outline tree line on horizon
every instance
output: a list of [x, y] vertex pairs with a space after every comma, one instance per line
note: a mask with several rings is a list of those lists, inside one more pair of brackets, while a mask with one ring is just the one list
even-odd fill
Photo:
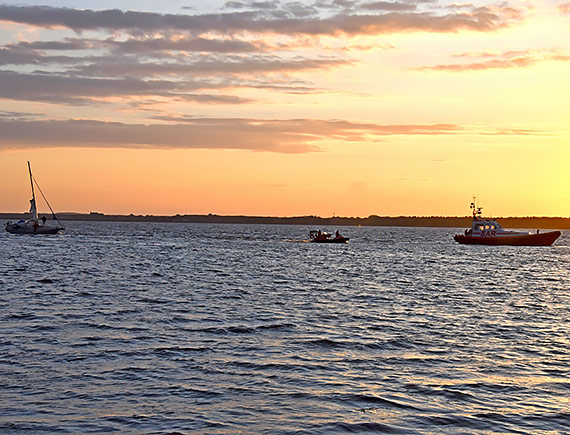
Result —
[[[214, 214], [200, 215], [183, 215], [179, 214], [170, 216], [146, 215], [137, 215], [133, 214], [125, 215], [105, 214], [97, 212], [92, 212], [88, 214], [78, 213], [57, 213], [58, 218], [62, 220], [99, 221], [127, 221], [160, 222], [211, 223], [246, 224], [282, 224], [320, 226], [382, 226], [437, 227], [470, 227], [472, 218], [470, 216], [460, 217], [438, 216], [399, 216], [395, 217], [372, 215], [368, 217], [330, 217], [308, 216], [285, 217], [228, 215], [218, 215]], [[498, 219], [504, 228], [533, 228], [556, 229], [570, 229], [570, 218], [556, 217], [503, 217]], [[29, 213], [0, 213], [0, 217], [6, 219], [16, 219], [29, 217]]]

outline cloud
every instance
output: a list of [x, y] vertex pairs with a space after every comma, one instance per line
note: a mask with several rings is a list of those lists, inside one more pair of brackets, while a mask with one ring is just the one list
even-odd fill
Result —
[[145, 96], [166, 97], [177, 100], [190, 101], [198, 101], [204, 103], [238, 104], [250, 101], [236, 96], [198, 94], [194, 92], [209, 86], [196, 82], [180, 82], [160, 80], [143, 80], [127, 78], [112, 79], [108, 78], [91, 78], [38, 74], [26, 74], [4, 71], [0, 71], [0, 81], [3, 85], [0, 89], [0, 98], [24, 101], [36, 101], [65, 104], [86, 105], [109, 97], [140, 97]]
[[[440, 7], [437, 15], [434, 10], [410, 13], [396, 3], [380, 2], [363, 4], [363, 8], [373, 9], [380, 13], [341, 13], [324, 17], [317, 6], [307, 6], [297, 2], [286, 3], [276, 10], [263, 8], [255, 10], [236, 11], [225, 13], [188, 15], [178, 14], [162, 14], [149, 12], [122, 11], [117, 9], [96, 11], [42, 6], [24, 6], [0, 5], [0, 20], [32, 25], [40, 27], [65, 27], [78, 31], [104, 29], [111, 31], [151, 32], [164, 31], [183, 31], [195, 34], [201, 34], [207, 32], [217, 32], [228, 35], [244, 32], [277, 34], [334, 35], [343, 34], [354, 35], [417, 31], [434, 32], [456, 32], [461, 30], [480, 31], [492, 31], [519, 22], [524, 15], [522, 10], [505, 5], [477, 7], [464, 4], [458, 12]], [[236, 4], [243, 2], [231, 2]]]
[[[334, 48], [335, 44], [321, 44], [317, 37], [324, 35], [357, 35], [415, 31], [436, 32], [456, 32], [460, 30], [489, 31], [517, 22], [523, 13], [504, 4], [497, 6], [476, 7], [471, 5], [439, 6], [432, 2], [427, 9], [422, 1], [389, 2], [391, 1], [321, 0], [311, 3], [268, 1], [228, 1], [223, 12], [206, 14], [193, 13], [171, 14], [132, 11], [76, 9], [59, 7], [0, 5], [0, 20], [47, 28], [68, 28], [76, 31], [99, 30], [107, 33], [97, 38], [67, 37], [60, 40], [19, 41], [0, 46], [0, 80], [0, 98], [24, 101], [34, 101], [71, 105], [100, 104], [104, 99], [142, 97], [220, 104], [240, 104], [252, 101], [235, 94], [236, 89], [251, 88], [293, 93], [318, 91], [315, 85], [298, 79], [300, 73], [308, 71], [324, 71], [354, 64], [348, 49], [363, 49], [363, 44], [339, 48]], [[375, 48], [392, 47], [388, 44], [375, 44]], [[234, 95], [217, 95], [223, 90]]]
[[99, 41], [91, 39], [65, 38], [60, 41], [36, 41], [32, 42], [22, 41], [17, 44], [10, 44], [14, 47], [20, 47], [35, 50], [56, 50], [60, 51], [67, 50], [83, 50], [93, 48], [94, 44], [98, 43]]
[[129, 124], [81, 120], [53, 121], [9, 121], [0, 119], [0, 126], [3, 132], [0, 142], [2, 148], [17, 147], [27, 147], [30, 143], [34, 147], [57, 147], [144, 148], [191, 149], [201, 148], [214, 149], [239, 149], [255, 151], [267, 151], [287, 153], [303, 153], [319, 150], [311, 142], [318, 138], [313, 134], [294, 128], [286, 123], [264, 122], [233, 119], [197, 119], [180, 124], [163, 125], [159, 124], [146, 125], [142, 124], [129, 125]]
[[524, 50], [520, 51], [509, 51], [501, 53], [481, 52], [483, 53], [465, 53], [455, 54], [453, 57], [473, 59], [479, 60], [464, 63], [444, 64], [419, 67], [414, 69], [425, 71], [445, 71], [454, 72], [475, 71], [495, 69], [525, 68], [543, 62], [560, 61], [565, 62], [570, 61], [570, 55], [562, 53], [557, 50]]
[[304, 71], [326, 69], [350, 64], [349, 61], [334, 57], [313, 59], [300, 57], [286, 58], [275, 56], [227, 56], [203, 55], [163, 61], [146, 57], [147, 61], [143, 61], [137, 56], [117, 57], [111, 54], [99, 56], [74, 57], [66, 56], [46, 56], [35, 51], [11, 46], [0, 50], [0, 65], [30, 65], [43, 66], [59, 64], [65, 71], [54, 72], [36, 70], [32, 73], [23, 73], [15, 71], [0, 70], [0, 98], [19, 100], [83, 105], [98, 99], [111, 97], [158, 96], [180, 100], [207, 101], [212, 103], [239, 104], [249, 101], [236, 96], [191, 95], [196, 92], [242, 88], [261, 88], [294, 92], [298, 91], [309, 92], [316, 90], [310, 84], [300, 85], [300, 80], [286, 78], [286, 74]]
[[199, 37], [186, 36], [171, 38], [167, 36], [154, 37], [132, 38], [125, 40], [119, 40], [111, 38], [101, 42], [102, 45], [106, 44], [114, 51], [120, 53], [148, 53], [166, 51], [200, 52], [219, 53], [247, 53], [267, 51], [268, 47], [261, 41], [253, 42], [234, 39], [218, 39]]
[[566, 15], [570, 15], [570, 2], [563, 2], [558, 4], [558, 8], [561, 14]]
[[353, 61], [336, 56], [309, 57], [296, 55], [294, 51], [285, 55], [247, 52], [264, 49], [262, 43], [243, 42], [238, 40], [213, 40], [206, 38], [170, 37], [162, 37], [117, 39], [67, 38], [61, 41], [23, 41], [0, 46], [0, 65], [11, 66], [16, 69], [28, 66], [39, 68], [32, 72], [0, 70], [0, 77], [3, 85], [0, 89], [0, 98], [19, 100], [84, 105], [107, 97], [157, 96], [189, 101], [230, 104], [239, 104], [250, 101], [237, 96], [219, 95], [195, 95], [196, 91], [245, 88], [260, 88], [294, 92], [298, 91], [311, 92], [315, 88], [307, 83], [300, 88], [298, 80], [288, 76], [302, 71], [323, 70], [348, 65]]
[[186, 116], [171, 116], [155, 117], [153, 123], [139, 124], [130, 124], [89, 120], [34, 120], [23, 118], [16, 113], [14, 117], [0, 115], [0, 149], [50, 148], [61, 147], [80, 148], [84, 147], [103, 148], [170, 149], [233, 149], [282, 153], [308, 153], [322, 150], [321, 142], [333, 140], [348, 143], [356, 141], [374, 143], [384, 137], [398, 135], [419, 136], [434, 135], [484, 134], [503, 135], [523, 135], [540, 134], [540, 132], [525, 129], [521, 130], [509, 128], [481, 132], [451, 124], [415, 125], [388, 125], [353, 122], [338, 120], [296, 119], [271, 120], [234, 118], [201, 118]]
[[361, 6], [364, 10], [377, 11], [412, 11], [417, 9], [417, 5], [413, 3], [396, 2], [378, 1], [379, 2], [367, 3]]
[[80, 75], [97, 76], [113, 76], [148, 77], [170, 75], [175, 75], [179, 78], [186, 76], [206, 76], [210, 78], [220, 75], [256, 75], [262, 73], [282, 73], [322, 69], [350, 64], [350, 62], [339, 58], [324, 58], [314, 59], [300, 58], [286, 59], [273, 56], [227, 56], [223, 57], [207, 56], [193, 58], [187, 61], [161, 62], [142, 62], [135, 58], [116, 59], [115, 57], [108, 58], [95, 63], [75, 68], [73, 72]]
[[43, 116], [37, 113], [25, 112], [4, 111], [0, 111], [0, 119], [19, 120], [24, 120], [40, 118]]
[[274, 120], [222, 118], [162, 117], [170, 123], [136, 124], [129, 124], [88, 120], [25, 120], [16, 118], [0, 117], [0, 149], [18, 148], [83, 147], [115, 148], [218, 149], [235, 149], [284, 153], [303, 153], [319, 151], [318, 141], [333, 139], [346, 142], [359, 141], [368, 141], [372, 137], [396, 135], [411, 135], [456, 134], [462, 130], [454, 125], [380, 125], [331, 120], [294, 119], [286, 120]]
[[97, 58], [64, 56], [62, 55], [55, 56], [43, 54], [34, 49], [29, 48], [32, 44], [19, 43], [21, 44], [9, 44], [0, 48], [0, 65], [36, 65], [59, 64], [65, 64], [83, 62], [90, 60], [95, 62]]
[[154, 35], [137, 38], [132, 37], [125, 40], [118, 39], [116, 36], [101, 40], [89, 38], [65, 38], [61, 41], [23, 41], [13, 44], [6, 45], [4, 49], [16, 50], [43, 51], [67, 51], [88, 50], [107, 49], [117, 53], [152, 54], [153, 52], [170, 51], [224, 53], [247, 53], [269, 51], [269, 47], [262, 41], [251, 42], [234, 39], [218, 39], [198, 37], [193, 37], [186, 35], [171, 36], [167, 35], [155, 36]]
[[552, 133], [550, 132], [533, 129], [513, 128], [500, 128], [495, 130], [490, 131], [486, 131], [480, 132], [481, 135], [504, 136], [542, 136], [547, 135]]
[[267, 9], [271, 10], [276, 9], [280, 6], [280, 2], [274, 0], [272, 1], [251, 1], [247, 2], [241, 1], [227, 1], [223, 7], [229, 9], [252, 9], [250, 8], [257, 9]]

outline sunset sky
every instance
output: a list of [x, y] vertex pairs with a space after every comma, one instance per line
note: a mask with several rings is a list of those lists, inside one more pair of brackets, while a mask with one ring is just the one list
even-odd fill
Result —
[[23, 0], [0, 4], [0, 212], [26, 212], [30, 193], [26, 161], [30, 160], [35, 176], [56, 211], [150, 214], [202, 214], [294, 216], [467, 215], [472, 196], [478, 196], [485, 214], [497, 216], [570, 216], [570, 1], [502, 1], [450, 2], [434, 0], [187, 1], [107, 1], [89, 2], [49, 0], [48, 4]]

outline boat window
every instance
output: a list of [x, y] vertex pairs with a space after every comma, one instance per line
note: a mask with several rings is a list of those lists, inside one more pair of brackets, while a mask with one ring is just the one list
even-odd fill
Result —
[[489, 225], [486, 225], [485, 228], [486, 229], [488, 230], [489, 229]]
[[491, 229], [495, 229], [495, 225], [491, 225]]

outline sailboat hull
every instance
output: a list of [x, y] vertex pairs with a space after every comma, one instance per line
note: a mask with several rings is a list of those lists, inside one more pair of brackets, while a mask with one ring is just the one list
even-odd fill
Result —
[[64, 228], [60, 227], [53, 227], [45, 225], [38, 226], [34, 226], [34, 224], [26, 222], [27, 223], [10, 223], [6, 224], [6, 231], [13, 234], [29, 234], [33, 235], [38, 234], [56, 234]]

